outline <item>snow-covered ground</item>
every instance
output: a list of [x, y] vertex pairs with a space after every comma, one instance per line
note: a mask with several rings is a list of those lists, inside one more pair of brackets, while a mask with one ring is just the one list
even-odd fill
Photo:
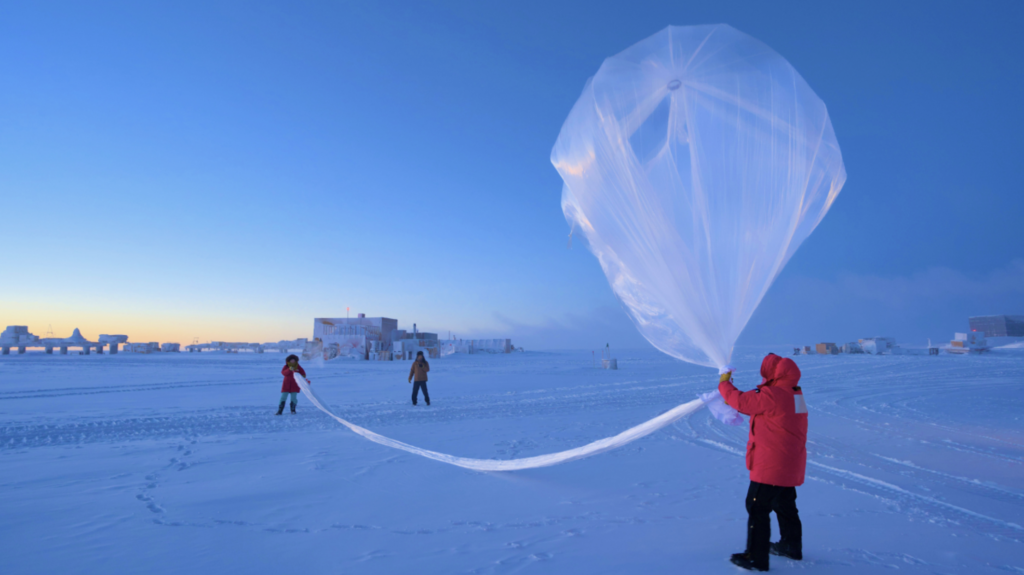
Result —
[[[742, 456], [747, 428], [727, 428], [704, 411], [619, 450], [555, 467], [511, 473], [476, 473], [373, 444], [346, 430], [300, 398], [298, 415], [275, 417], [283, 355], [172, 354], [97, 356], [29, 355], [0, 357], [0, 545], [3, 573], [571, 573], [736, 573], [727, 556], [744, 548], [746, 475]], [[1024, 573], [1024, 352], [1007, 350], [981, 356], [798, 356], [810, 415], [808, 482], [798, 491], [805, 533], [804, 562], [773, 558], [772, 571], [831, 573]], [[314, 384], [342, 417], [390, 437], [441, 452], [480, 458], [513, 458], [562, 450], [617, 433], [715, 387], [718, 374], [644, 350], [618, 353], [618, 372], [594, 369], [590, 352], [457, 356], [431, 362], [431, 407], [409, 405], [408, 363], [342, 362], [305, 366]], [[755, 386], [761, 356], [781, 348], [740, 348], [734, 357], [740, 388]]]

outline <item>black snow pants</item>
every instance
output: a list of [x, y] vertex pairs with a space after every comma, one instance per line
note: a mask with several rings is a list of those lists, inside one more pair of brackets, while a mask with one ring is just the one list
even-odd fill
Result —
[[419, 391], [422, 387], [423, 395], [424, 399], [427, 405], [430, 405], [430, 400], [427, 388], [427, 381], [415, 381], [412, 393], [412, 401], [413, 405], [417, 405]]
[[775, 511], [778, 520], [782, 544], [795, 553], [802, 553], [802, 527], [795, 501], [797, 496], [795, 487], [781, 487], [751, 481], [746, 499], [746, 508], [748, 512], [748, 532], [746, 550], [757, 567], [767, 569], [769, 564], [769, 549], [771, 534], [770, 512]]

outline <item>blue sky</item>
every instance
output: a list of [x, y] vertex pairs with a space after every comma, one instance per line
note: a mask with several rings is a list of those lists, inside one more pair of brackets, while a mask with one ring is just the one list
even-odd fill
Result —
[[128, 333], [135, 340], [266, 340], [310, 336], [313, 317], [360, 312], [399, 318], [401, 325], [459, 335], [506, 336], [534, 348], [643, 345], [592, 257], [583, 247], [565, 248], [568, 231], [559, 206], [561, 181], [549, 162], [550, 149], [570, 108], [603, 59], [668, 26], [725, 22], [767, 43], [791, 62], [827, 104], [850, 178], [828, 216], [788, 265], [752, 319], [740, 343], [841, 341], [879, 334], [918, 344], [965, 328], [968, 314], [1024, 313], [1024, 196], [1022, 189], [1024, 54], [1019, 42], [1024, 6], [1018, 2], [501, 2], [198, 2], [0, 3], [0, 178], [6, 270], [0, 283], [0, 323], [29, 325], [34, 332]]

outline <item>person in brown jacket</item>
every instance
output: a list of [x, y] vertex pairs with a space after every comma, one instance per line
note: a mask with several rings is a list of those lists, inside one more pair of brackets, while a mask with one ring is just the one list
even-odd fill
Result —
[[412, 401], [413, 405], [417, 405], [418, 393], [422, 387], [423, 396], [427, 406], [431, 405], [427, 387], [427, 373], [430, 369], [429, 364], [425, 359], [422, 351], [419, 351], [411, 367], [409, 377], [409, 381], [414, 383], [412, 394]]

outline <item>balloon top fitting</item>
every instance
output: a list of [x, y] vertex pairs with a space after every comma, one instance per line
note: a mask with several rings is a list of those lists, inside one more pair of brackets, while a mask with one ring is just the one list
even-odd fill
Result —
[[681, 82], [679, 79], [675, 79], [671, 81], [670, 81], [667, 86], [669, 90], [673, 91], [677, 89], [681, 86]]

